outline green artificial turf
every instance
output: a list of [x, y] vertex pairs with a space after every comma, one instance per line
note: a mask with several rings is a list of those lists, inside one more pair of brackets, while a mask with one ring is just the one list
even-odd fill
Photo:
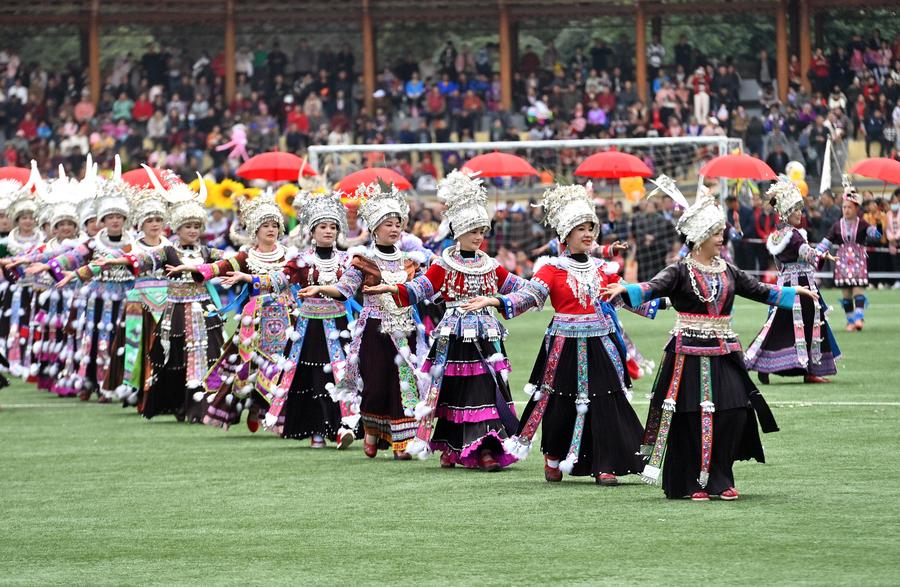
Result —
[[[900, 540], [895, 528], [900, 510], [900, 360], [900, 293], [873, 291], [865, 332], [846, 334], [839, 310], [831, 319], [845, 356], [831, 385], [808, 385], [777, 379], [763, 390], [779, 421], [781, 432], [764, 436], [768, 464], [738, 463], [735, 473], [742, 498], [735, 503], [667, 501], [660, 490], [629, 476], [619, 488], [600, 488], [587, 477], [552, 485], [544, 482], [540, 453], [502, 473], [439, 469], [437, 459], [396, 463], [385, 455], [366, 460], [359, 442], [347, 452], [310, 449], [307, 442], [284, 441], [262, 431], [252, 436], [242, 424], [229, 431], [179, 424], [166, 416], [148, 423], [122, 407], [60, 399], [18, 382], [0, 394], [0, 584], [30, 585], [213, 584], [418, 584], [481, 585], [547, 584], [742, 585], [888, 585], [900, 582]], [[512, 320], [507, 344], [514, 371], [511, 381], [518, 402], [550, 312]], [[651, 321], [622, 312], [622, 321], [642, 352], [656, 362], [674, 316], [670, 311]], [[736, 307], [736, 328], [747, 346], [763, 322], [766, 308], [741, 300]], [[651, 376], [636, 382], [634, 404], [643, 420]], [[828, 291], [829, 302], [837, 305], [838, 292]]]

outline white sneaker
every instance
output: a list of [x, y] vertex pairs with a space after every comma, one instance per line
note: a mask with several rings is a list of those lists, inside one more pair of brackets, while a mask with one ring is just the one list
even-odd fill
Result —
[[891, 288], [892, 289], [900, 289], [900, 280], [896, 281], [895, 281]]

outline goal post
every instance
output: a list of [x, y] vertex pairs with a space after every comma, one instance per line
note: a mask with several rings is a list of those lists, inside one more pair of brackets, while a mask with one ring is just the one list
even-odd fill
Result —
[[[440, 176], [478, 154], [495, 151], [515, 152], [529, 161], [540, 172], [548, 174], [542, 178], [528, 179], [507, 184], [505, 191], [510, 198], [530, 197], [547, 182], [548, 177], [557, 182], [573, 182], [575, 168], [587, 156], [599, 151], [615, 149], [635, 154], [645, 160], [656, 175], [664, 173], [676, 179], [686, 194], [694, 193], [700, 167], [714, 157], [742, 149], [742, 140], [723, 136], [704, 137], [659, 137], [649, 138], [494, 141], [398, 144], [331, 145], [313, 145], [308, 148], [309, 162], [313, 168], [326, 175], [326, 180], [331, 183], [356, 170], [371, 165], [392, 167], [408, 163], [414, 170], [427, 156]], [[414, 183], [412, 192], [420, 196], [433, 195], [433, 184], [427, 182]], [[595, 187], [604, 185], [603, 180], [595, 181]], [[619, 180], [611, 180], [616, 187]]]

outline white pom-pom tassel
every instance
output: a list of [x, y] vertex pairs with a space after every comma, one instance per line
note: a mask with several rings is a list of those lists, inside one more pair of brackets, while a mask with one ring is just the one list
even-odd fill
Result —
[[406, 453], [416, 456], [423, 460], [427, 459], [430, 454], [428, 443], [418, 438], [415, 438], [407, 444]]
[[300, 333], [296, 331], [292, 331], [289, 336], [289, 337], [291, 341], [295, 342], [299, 341], [301, 337]]
[[192, 396], [194, 401], [198, 403], [201, 402], [206, 394], [202, 391], [197, 391]]
[[329, 332], [328, 337], [330, 340], [337, 340], [340, 336], [340, 332], [335, 330], [336, 331], [333, 331]]
[[244, 326], [248, 326], [252, 324], [253, 320], [250, 316], [243, 316], [241, 319], [241, 324]]
[[414, 410], [409, 408], [405, 408], [404, 411], [404, 415], [409, 418], [414, 417]]
[[424, 419], [432, 412], [432, 408], [428, 403], [424, 401], [419, 401], [414, 410], [414, 415], [416, 420], [420, 421]]
[[226, 405], [232, 405], [232, 404], [234, 400], [234, 395], [232, 394], [227, 394], [225, 398]]
[[404, 361], [404, 360], [402, 356], [398, 354], [399, 355], [395, 355], [394, 359], [395, 365], [400, 366]]
[[409, 383], [405, 381], [401, 381], [399, 385], [401, 390], [404, 392], [409, 391], [410, 387]]
[[329, 374], [333, 371], [333, 366], [329, 363], [325, 363], [327, 364], [323, 365], [322, 369], [324, 373]]
[[586, 403], [576, 402], [576, 410], [578, 414], [586, 414], [588, 410], [588, 404]]
[[575, 459], [574, 455], [569, 455], [566, 459], [560, 462], [559, 467], [560, 471], [567, 475], [571, 474], [575, 464]]

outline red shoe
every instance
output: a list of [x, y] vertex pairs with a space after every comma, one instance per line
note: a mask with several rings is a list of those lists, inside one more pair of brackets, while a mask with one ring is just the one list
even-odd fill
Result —
[[337, 450], [343, 450], [347, 448], [352, 444], [355, 439], [352, 431], [345, 429], [340, 429], [337, 435], [337, 439], [336, 446]]
[[854, 332], [858, 329], [856, 325], [856, 323], [848, 323], [846, 327], [846, 331], [849, 332]]
[[545, 480], [548, 482], [562, 482], [563, 474], [558, 467], [552, 467], [546, 463], [549, 459], [545, 455], [545, 464], [544, 468], [545, 476]]
[[719, 496], [719, 498], [726, 501], [733, 501], [739, 499], [739, 493], [736, 489], [732, 487], [723, 492]]
[[490, 450], [485, 449], [481, 451], [479, 459], [479, 467], [486, 472], [496, 472], [501, 470], [501, 466], [496, 460]]
[[393, 451], [394, 460], [401, 461], [408, 461], [412, 460], [412, 455], [404, 451]]
[[102, 404], [106, 404], [111, 402], [110, 398], [109, 398], [102, 394], [101, 393], [98, 399], [98, 403]]
[[440, 464], [441, 468], [455, 468], [455, 463], [452, 459], [451, 452], [442, 452], [440, 459]]
[[377, 446], [377, 442], [371, 444], [364, 440], [364, 454], [369, 458], [376, 458], [378, 449]]
[[254, 416], [252, 417], [248, 415], [246, 423], [248, 430], [252, 433], [256, 433], [259, 428], [259, 423], [258, 419]]
[[617, 478], [614, 474], [602, 473], [595, 478], [596, 484], [603, 486], [617, 486], [618, 482]]
[[804, 383], [809, 383], [813, 384], [822, 383], [831, 383], [831, 380], [823, 377], [811, 375], [804, 376]]
[[85, 391], [81, 391], [78, 395], [80, 401], [89, 401], [91, 396], [92, 395], [90, 391], [86, 390]]
[[690, 497], [692, 501], [709, 501], [711, 496], [705, 491], [699, 491], [693, 493]]
[[862, 331], [863, 329], [864, 324], [864, 320], [860, 320], [855, 323], [855, 329], [858, 331]]

